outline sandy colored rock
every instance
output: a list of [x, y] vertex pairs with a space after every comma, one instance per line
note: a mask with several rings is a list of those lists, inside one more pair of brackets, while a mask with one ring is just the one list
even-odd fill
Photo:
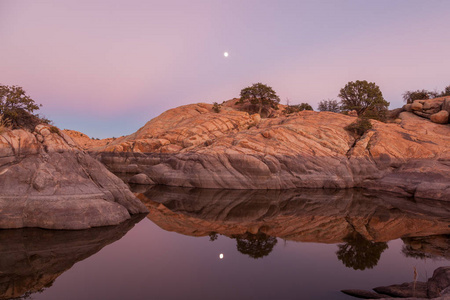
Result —
[[193, 104], [172, 109], [152, 120], [132, 135], [117, 139], [108, 145], [90, 152], [114, 172], [144, 173], [156, 184], [190, 187], [240, 189], [338, 188], [360, 187], [390, 191], [412, 196], [444, 200], [450, 200], [450, 127], [434, 123], [408, 112], [401, 112], [397, 124], [371, 121], [373, 128], [361, 137], [355, 137], [344, 128], [354, 121], [354, 117], [328, 112], [303, 111], [286, 116], [259, 119], [245, 112], [235, 110], [233, 105], [225, 102], [220, 114], [212, 113], [212, 104]]
[[431, 115], [430, 118], [431, 121], [435, 123], [441, 124], [445, 124], [449, 123], [449, 112], [448, 112], [444, 110], [440, 111]]
[[67, 135], [78, 145], [84, 150], [88, 149], [92, 149], [106, 146], [116, 139], [117, 138], [95, 139], [91, 138], [85, 134], [74, 130], [63, 129], [62, 132]]
[[423, 107], [423, 104], [418, 100], [414, 101], [411, 105], [411, 109], [414, 111], [422, 111]]
[[5, 132], [0, 135], [0, 209], [2, 213], [0, 220], [0, 228], [40, 227], [50, 229], [83, 229], [93, 227], [118, 224], [130, 218], [130, 214], [146, 212], [146, 208], [139, 202], [122, 181], [109, 171], [99, 162], [78, 148], [69, 136], [60, 131], [55, 132], [47, 125], [38, 125], [33, 133], [22, 130], [14, 130]]

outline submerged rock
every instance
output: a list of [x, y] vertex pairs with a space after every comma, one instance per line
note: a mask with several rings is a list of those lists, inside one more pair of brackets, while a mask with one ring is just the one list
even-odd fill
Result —
[[105, 168], [102, 164], [77, 147], [71, 138], [56, 128], [45, 125], [38, 125], [33, 133], [22, 130], [7, 130], [0, 135], [0, 228], [40, 227], [50, 229], [83, 229], [93, 227], [118, 224], [130, 218], [130, 214], [143, 213], [148, 211], [122, 181]]

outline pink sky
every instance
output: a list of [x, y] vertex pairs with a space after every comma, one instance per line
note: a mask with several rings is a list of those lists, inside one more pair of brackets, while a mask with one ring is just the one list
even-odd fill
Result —
[[[217, 0], [191, 1], [37, 1], [0, 0], [0, 84], [21, 85], [35, 101], [43, 104], [41, 112], [59, 127], [82, 131], [92, 137], [100, 138], [130, 134], [163, 111], [180, 105], [198, 102], [219, 102], [238, 96], [241, 89], [259, 81], [274, 87], [284, 103], [288, 97], [291, 103], [309, 102], [315, 109], [321, 99], [336, 98], [339, 91], [348, 81], [365, 80], [376, 82], [393, 109], [403, 105], [401, 94], [405, 91], [420, 89], [441, 90], [450, 83], [450, 1], [425, 0], [371, 1], [221, 1]], [[230, 52], [228, 59], [223, 56], [224, 50]]]

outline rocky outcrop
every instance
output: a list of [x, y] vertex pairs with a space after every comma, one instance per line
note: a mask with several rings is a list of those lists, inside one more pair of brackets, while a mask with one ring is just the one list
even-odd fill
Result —
[[113, 138], [99, 139], [91, 138], [85, 134], [77, 131], [73, 130], [64, 129], [62, 132], [70, 137], [77, 145], [83, 149], [92, 149], [97, 148], [104, 147], [108, 145], [117, 138]]
[[408, 104], [404, 106], [405, 111], [410, 111], [417, 115], [431, 120], [432, 122], [440, 124], [449, 124], [450, 104], [450, 97], [439, 97], [439, 98], [420, 100], [415, 100], [412, 104]]
[[133, 217], [117, 226], [112, 226], [76, 231], [45, 230], [36, 228], [30, 228], [10, 230], [0, 230], [0, 299], [27, 299], [32, 294], [51, 286], [55, 279], [72, 267], [76, 263], [93, 255], [107, 245], [119, 240], [138, 222], [145, 216], [141, 214]]
[[56, 128], [45, 125], [38, 125], [33, 133], [23, 130], [7, 130], [0, 135], [0, 228], [40, 227], [50, 229], [83, 229], [93, 227], [118, 224], [130, 218], [130, 214], [147, 212], [147, 210], [122, 181], [110, 172], [99, 162], [78, 148], [71, 138]]
[[223, 105], [221, 113], [214, 113], [210, 104], [192, 104], [167, 111], [149, 122], [135, 133], [115, 140], [102, 148], [96, 148], [95, 154], [111, 171], [135, 174], [143, 173], [156, 184], [189, 187], [243, 189], [339, 188], [362, 187], [396, 192], [411, 196], [445, 200], [450, 200], [450, 126], [436, 124], [407, 112], [400, 113], [399, 124], [372, 121], [373, 128], [360, 137], [351, 135], [344, 127], [355, 121], [355, 117], [328, 112], [305, 111], [275, 118], [262, 119], [258, 116], [235, 110], [232, 105]]

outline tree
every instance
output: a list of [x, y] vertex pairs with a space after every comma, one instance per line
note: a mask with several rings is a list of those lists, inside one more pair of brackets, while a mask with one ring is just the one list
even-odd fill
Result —
[[26, 127], [33, 129], [36, 124], [42, 121], [49, 121], [40, 119], [38, 115], [34, 115], [33, 112], [40, 109], [39, 108], [41, 105], [36, 104], [34, 100], [29, 97], [23, 89], [23, 88], [18, 86], [14, 86], [0, 85], [0, 115], [3, 115], [4, 119], [8, 120], [13, 128]]
[[251, 257], [255, 259], [261, 258], [270, 254], [277, 243], [277, 239], [275, 237], [269, 236], [265, 234], [260, 232], [256, 234], [252, 234], [247, 232], [248, 233], [233, 236], [237, 242], [237, 250], [243, 254], [249, 255]]
[[358, 81], [347, 83], [345, 87], [340, 90], [338, 97], [341, 97], [342, 109], [349, 110], [356, 110], [359, 116], [363, 116], [365, 112], [369, 110], [376, 111], [386, 111], [390, 103], [384, 99], [379, 87], [375, 83], [371, 82], [356, 80]]
[[271, 108], [278, 109], [278, 103], [280, 102], [280, 98], [272, 88], [264, 84], [260, 83], [257, 83], [245, 88], [241, 90], [240, 95], [240, 99], [237, 103], [243, 104], [246, 101], [248, 101], [253, 105], [257, 106], [258, 112], [261, 116], [261, 112], [265, 109]]
[[438, 95], [437, 94], [436, 92], [432, 92], [424, 89], [420, 90], [412, 91], [406, 91], [406, 92], [402, 94], [404, 100], [407, 104], [412, 103], [416, 100], [422, 100], [434, 98]]
[[337, 100], [333, 99], [329, 99], [327, 100], [323, 100], [319, 102], [318, 109], [320, 111], [328, 111], [337, 113], [341, 112], [341, 109], [340, 104]]
[[289, 114], [297, 112], [306, 110], [310, 110], [313, 111], [313, 108], [307, 103], [300, 103], [302, 104], [294, 105], [289, 105], [285, 108], [283, 112], [286, 114]]
[[439, 95], [440, 97], [449, 96], [450, 96], [450, 85], [446, 87], [445, 87], [444, 91]]

